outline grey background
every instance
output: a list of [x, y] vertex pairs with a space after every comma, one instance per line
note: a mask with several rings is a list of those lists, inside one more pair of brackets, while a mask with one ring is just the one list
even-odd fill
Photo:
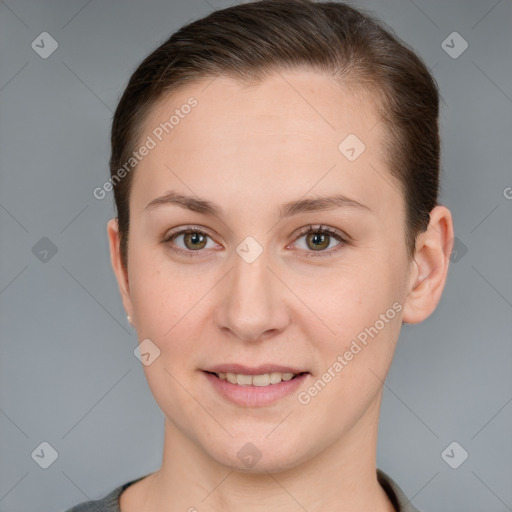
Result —
[[[131, 73], [142, 59], [181, 25], [231, 3], [201, 0], [162, 1], [7, 0], [0, 3], [0, 335], [0, 512], [60, 511], [85, 500], [102, 497], [116, 486], [158, 469], [163, 445], [163, 415], [150, 394], [140, 362], [135, 358], [136, 336], [127, 322], [110, 265], [105, 224], [114, 213], [110, 196], [99, 202], [91, 193], [108, 178], [109, 134], [112, 111]], [[395, 479], [415, 505], [427, 511], [499, 512], [512, 510], [512, 328], [511, 214], [512, 108], [512, 5], [510, 1], [361, 0], [353, 4], [372, 9], [424, 58], [439, 83], [442, 97], [443, 168], [441, 202], [452, 210], [457, 238], [446, 288], [436, 312], [420, 325], [404, 325], [395, 358], [386, 383], [379, 434], [378, 465]], [[51, 56], [43, 60], [30, 46], [42, 31], [48, 31], [60, 46]], [[440, 455], [455, 440], [470, 454], [467, 461], [453, 470]], [[455, 30], [470, 44], [467, 50], [455, 60], [440, 45]], [[30, 455], [45, 440], [58, 452], [58, 458], [45, 470]], [[58, 251], [40, 260], [45, 245], [47, 236]], [[452, 458], [461, 457], [457, 447]]]

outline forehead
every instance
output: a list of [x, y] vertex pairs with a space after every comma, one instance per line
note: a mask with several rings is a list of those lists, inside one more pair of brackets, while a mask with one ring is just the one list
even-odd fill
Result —
[[196, 193], [203, 197], [211, 196], [214, 189], [219, 202], [238, 200], [240, 204], [249, 204], [264, 190], [269, 202], [276, 198], [292, 199], [302, 196], [313, 188], [316, 195], [335, 190], [372, 204], [378, 210], [383, 204], [383, 195], [396, 202], [398, 191], [385, 165], [382, 140], [382, 125], [369, 94], [344, 88], [329, 77], [313, 71], [276, 71], [259, 83], [244, 83], [229, 77], [207, 78], [189, 85], [162, 98], [152, 109], [144, 122], [141, 143], [149, 136], [156, 145], [138, 165], [132, 185], [135, 202], [148, 201], [170, 188]]

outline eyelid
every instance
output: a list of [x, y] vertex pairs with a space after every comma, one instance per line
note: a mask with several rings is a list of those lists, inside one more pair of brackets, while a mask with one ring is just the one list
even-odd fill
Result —
[[166, 231], [162, 238], [163, 238], [163, 241], [169, 240], [169, 239], [178, 234], [182, 234], [186, 232], [198, 232], [202, 234], [206, 234], [213, 239], [213, 237], [209, 229], [200, 225], [183, 225]]
[[334, 228], [320, 224], [316, 225], [310, 224], [299, 229], [294, 235], [294, 236], [298, 237], [302, 236], [311, 232], [324, 232], [339, 238], [341, 240], [345, 241], [349, 238], [338, 230]]

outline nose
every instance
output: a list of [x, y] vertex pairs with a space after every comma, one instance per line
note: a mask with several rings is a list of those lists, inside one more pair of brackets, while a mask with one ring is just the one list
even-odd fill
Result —
[[247, 341], [254, 341], [274, 336], [285, 329], [290, 321], [290, 312], [287, 297], [291, 294], [278, 276], [279, 272], [271, 268], [268, 254], [264, 251], [255, 261], [249, 263], [235, 253], [233, 258], [234, 264], [230, 272], [223, 281], [220, 298], [215, 315], [219, 328], [237, 338]]

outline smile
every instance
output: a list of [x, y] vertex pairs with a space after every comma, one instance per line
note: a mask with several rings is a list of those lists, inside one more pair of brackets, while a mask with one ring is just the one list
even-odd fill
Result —
[[296, 374], [288, 372], [284, 373], [278, 372], [267, 373], [258, 375], [251, 375], [220, 372], [219, 373], [211, 372], [212, 373], [222, 380], [226, 380], [232, 384], [243, 386], [256, 386], [261, 387], [278, 384], [283, 381], [289, 381], [301, 374]]
[[202, 370], [202, 373], [206, 378], [217, 397], [241, 407], [260, 407], [268, 405], [286, 397], [295, 396], [297, 391], [311, 375], [309, 372], [294, 373], [288, 372], [274, 372], [252, 375], [227, 372], [215, 372]]

